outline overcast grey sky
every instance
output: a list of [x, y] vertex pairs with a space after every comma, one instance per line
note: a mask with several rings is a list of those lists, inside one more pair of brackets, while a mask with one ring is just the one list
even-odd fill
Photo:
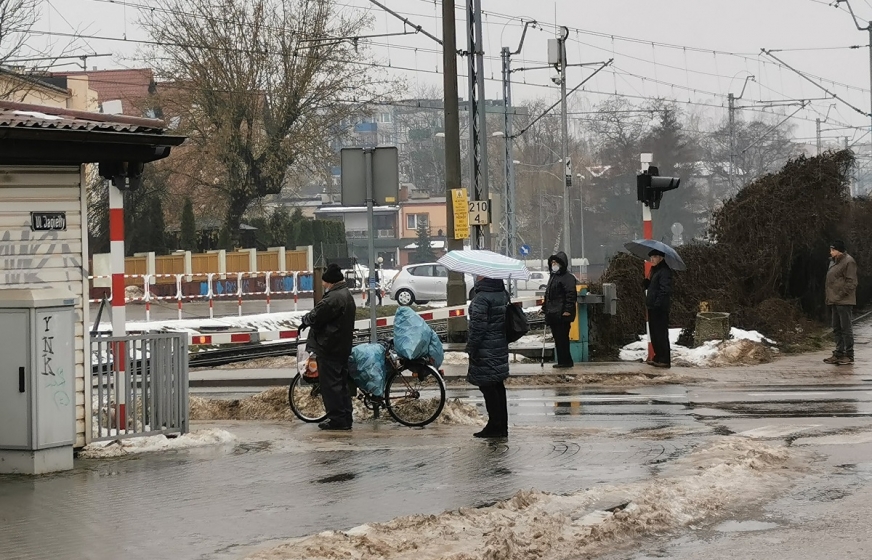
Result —
[[[755, 75], [739, 105], [753, 105], [759, 101], [829, 97], [826, 93], [760, 53], [760, 49], [808, 49], [774, 53], [788, 65], [822, 79], [819, 83], [846, 101], [818, 100], [796, 114], [797, 135], [807, 140], [814, 136], [814, 119], [826, 117], [823, 137], [846, 136], [853, 142], [868, 143], [869, 120], [848, 105], [870, 112], [868, 31], [858, 31], [843, 2], [837, 9], [823, 0], [545, 0], [482, 0], [488, 98], [500, 98], [500, 46], [518, 47], [523, 18], [538, 20], [541, 28], [529, 31], [522, 53], [514, 59], [515, 67], [544, 65], [547, 39], [555, 34], [555, 22], [571, 27], [567, 49], [570, 62], [615, 60], [614, 66], [596, 76], [572, 102], [581, 113], [616, 92], [637, 103], [643, 97], [663, 96], [681, 101], [684, 108], [708, 121], [725, 119], [727, 93], [739, 94], [746, 75]], [[42, 16], [37, 29], [54, 33], [80, 32], [86, 35], [117, 40], [87, 38], [83, 49], [103, 53], [113, 53], [113, 57], [90, 59], [88, 65], [100, 68], [139, 67], [147, 64], [136, 59], [136, 41], [147, 38], [137, 25], [140, 10], [150, 0], [43, 0]], [[371, 48], [376, 57], [406, 78], [410, 89], [428, 85], [441, 86], [441, 56], [438, 44], [420, 34], [376, 40]], [[430, 0], [380, 0], [435, 35], [441, 35], [441, 2]], [[549, 79], [550, 70], [514, 73], [516, 99], [539, 97], [556, 100], [559, 92]], [[365, 9], [373, 12], [375, 32], [401, 32], [403, 24], [366, 0], [338, 0], [343, 9]], [[872, 20], [872, 0], [852, 0], [852, 7], [861, 20]], [[458, 47], [466, 49], [464, 1], [458, 0]], [[569, 86], [579, 83], [590, 70], [569, 69]], [[764, 110], [786, 115], [796, 108]], [[460, 92], [466, 92], [466, 79], [461, 76]], [[459, 60], [459, 66], [465, 75], [465, 61]], [[754, 116], [749, 109], [743, 116]]]

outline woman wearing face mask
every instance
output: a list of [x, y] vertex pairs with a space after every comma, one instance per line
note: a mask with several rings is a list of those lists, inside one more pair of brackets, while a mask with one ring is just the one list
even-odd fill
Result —
[[550, 256], [548, 260], [551, 275], [546, 289], [545, 298], [541, 311], [544, 315], [546, 323], [551, 330], [554, 338], [557, 361], [553, 368], [571, 368], [574, 364], [570, 353], [569, 340], [570, 325], [576, 317], [577, 302], [576, 279], [567, 269], [568, 259], [564, 252], [559, 252], [554, 255]]

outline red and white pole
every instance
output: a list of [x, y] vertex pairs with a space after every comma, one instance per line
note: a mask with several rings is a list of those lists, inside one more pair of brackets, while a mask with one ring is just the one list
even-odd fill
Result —
[[[109, 206], [110, 260], [112, 291], [111, 307], [112, 311], [112, 336], [120, 338], [126, 336], [125, 280], [124, 259], [125, 249], [123, 192], [109, 182]], [[127, 353], [124, 341], [116, 341], [113, 349], [114, 357], [113, 361], [115, 370], [117, 403], [116, 414], [116, 426], [118, 430], [126, 430], [126, 402], [127, 390], [126, 367]]]
[[[647, 204], [642, 203], [643, 239], [653, 239], [653, 226], [651, 210]], [[654, 356], [654, 352], [646, 308], [646, 331], [648, 338], [648, 361], [653, 360]], [[653, 154], [649, 153], [642, 153], [640, 158], [641, 164], [641, 171], [643, 172], [648, 170], [650, 164], [653, 160]], [[645, 260], [644, 274], [645, 278], [650, 278], [650, 273], [652, 266], [651, 261]]]
[[298, 305], [299, 291], [298, 287], [299, 277], [299, 272], [295, 271], [293, 274], [293, 285], [294, 307], [294, 311], [298, 311]]

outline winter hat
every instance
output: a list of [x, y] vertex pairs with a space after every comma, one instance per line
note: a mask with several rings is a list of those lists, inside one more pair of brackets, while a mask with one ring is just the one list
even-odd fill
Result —
[[665, 253], [661, 251], [654, 249], [648, 253], [648, 257], [655, 256], [665, 257]]
[[845, 244], [844, 242], [840, 240], [836, 240], [831, 243], [830, 247], [841, 253], [844, 253], [846, 248], [845, 249]]
[[339, 266], [334, 263], [330, 263], [322, 275], [322, 281], [327, 283], [334, 284], [343, 280], [344, 280], [344, 276]]

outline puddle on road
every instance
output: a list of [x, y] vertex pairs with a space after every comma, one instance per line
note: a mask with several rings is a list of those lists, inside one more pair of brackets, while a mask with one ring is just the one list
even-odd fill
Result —
[[356, 473], [341, 473], [316, 480], [317, 483], [323, 484], [328, 483], [349, 481], [356, 478]]
[[757, 416], [764, 417], [768, 416], [789, 417], [858, 415], [857, 401], [851, 400], [834, 400], [808, 401], [792, 402], [788, 401], [774, 402], [745, 402], [707, 403], [706, 407], [748, 416]]
[[743, 521], [729, 520], [718, 525], [713, 528], [717, 531], [728, 533], [733, 532], [746, 532], [763, 531], [773, 529], [779, 527], [778, 523], [758, 521]]
[[272, 446], [272, 442], [268, 441], [259, 441], [255, 442], [238, 444], [233, 451], [233, 455], [239, 455], [270, 450]]

